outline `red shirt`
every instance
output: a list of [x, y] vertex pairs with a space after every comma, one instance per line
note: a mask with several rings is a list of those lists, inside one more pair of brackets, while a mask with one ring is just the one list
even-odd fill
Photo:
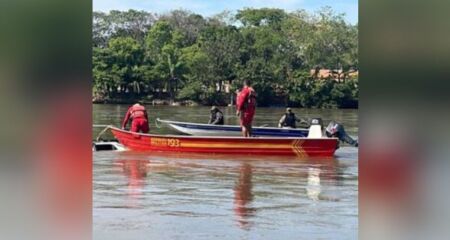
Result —
[[237, 110], [240, 111], [254, 111], [256, 106], [256, 94], [253, 88], [251, 87], [246, 87], [248, 86], [244, 87], [237, 97]]

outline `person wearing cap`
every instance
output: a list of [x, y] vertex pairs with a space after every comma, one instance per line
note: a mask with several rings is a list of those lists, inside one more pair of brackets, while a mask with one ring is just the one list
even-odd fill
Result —
[[298, 119], [294, 113], [293, 113], [291, 108], [287, 108], [286, 111], [286, 112], [281, 118], [279, 121], [279, 123], [278, 127], [285, 127], [296, 128], [296, 122], [300, 122], [301, 121], [299, 118]]
[[211, 113], [210, 118], [208, 124], [218, 125], [222, 125], [224, 124], [224, 120], [223, 113], [215, 106], [213, 106], [210, 111]]
[[130, 119], [131, 121], [131, 127], [130, 131], [135, 132], [137, 132], [148, 133], [149, 131], [148, 116], [145, 107], [138, 102], [130, 107], [129, 108], [125, 116], [124, 120], [122, 124], [122, 129], [126, 129], [125, 128], [128, 123]]

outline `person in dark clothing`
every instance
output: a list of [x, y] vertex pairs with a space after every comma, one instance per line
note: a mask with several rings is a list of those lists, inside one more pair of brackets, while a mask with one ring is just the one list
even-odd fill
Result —
[[328, 137], [336, 137], [340, 140], [351, 145], [355, 147], [358, 147], [359, 145], [358, 141], [349, 136], [346, 132], [343, 125], [337, 122], [333, 121], [331, 121], [327, 127], [325, 132]]
[[218, 125], [222, 125], [224, 124], [224, 120], [223, 113], [215, 106], [214, 105], [211, 109], [211, 113], [210, 118], [208, 124]]
[[285, 127], [296, 128], [296, 122], [300, 122], [302, 120], [298, 118], [297, 118], [295, 114], [292, 112], [291, 108], [288, 108], [287, 107], [286, 112], [281, 118], [278, 125], [281, 129], [281, 127]]

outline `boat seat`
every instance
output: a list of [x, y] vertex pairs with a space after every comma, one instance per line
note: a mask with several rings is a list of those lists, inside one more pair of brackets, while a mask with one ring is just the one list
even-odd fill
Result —
[[309, 129], [308, 136], [306, 137], [311, 138], [322, 138], [322, 129], [320, 125], [311, 125]]

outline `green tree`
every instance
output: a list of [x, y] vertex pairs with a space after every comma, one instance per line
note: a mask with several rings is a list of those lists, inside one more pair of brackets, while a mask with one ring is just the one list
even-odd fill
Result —
[[94, 48], [93, 65], [94, 86], [97, 94], [109, 97], [122, 96], [132, 93], [140, 95], [143, 88], [147, 87], [147, 79], [144, 72], [144, 52], [142, 46], [130, 37], [118, 37], [110, 40], [107, 48]]
[[164, 21], [170, 24], [174, 30], [180, 32], [183, 36], [182, 42], [184, 46], [189, 46], [195, 44], [197, 40], [199, 34], [206, 26], [206, 21], [201, 15], [192, 13], [193, 12], [182, 10], [174, 10], [160, 17], [160, 21]]
[[245, 27], [254, 26], [258, 27], [264, 25], [276, 26], [278, 27], [281, 22], [287, 17], [287, 14], [281, 9], [265, 8], [258, 9], [247, 8], [239, 11], [236, 15], [236, 19], [240, 21]]
[[130, 10], [126, 11], [121, 11], [113, 10], [108, 13], [98, 12], [93, 12], [93, 43], [94, 47], [106, 47], [109, 39], [117, 37], [126, 37], [128, 36], [140, 42], [144, 39], [145, 34], [149, 28], [155, 21], [155, 17], [150, 13], [143, 11]]
[[172, 26], [167, 21], [158, 21], [150, 30], [147, 35], [146, 40], [147, 57], [155, 64], [152, 75], [158, 79], [164, 89], [166, 89], [169, 93], [171, 100], [174, 100], [182, 72], [183, 66], [182, 62], [180, 61], [183, 36], [179, 31], [174, 30]]
[[[241, 87], [243, 79], [251, 80], [256, 91], [259, 106], [266, 106], [276, 104], [287, 104], [305, 107], [358, 107], [358, 79], [349, 73], [358, 69], [358, 26], [349, 24], [344, 21], [343, 15], [335, 13], [331, 8], [324, 8], [313, 14], [300, 10], [287, 13], [283, 10], [270, 8], [253, 9], [245, 8], [235, 14], [224, 12], [206, 19], [198, 14], [182, 10], [176, 10], [163, 15], [156, 19], [152, 13], [132, 10], [126, 11], [112, 11], [108, 13], [94, 12], [93, 21], [93, 55], [94, 97], [113, 100], [141, 98], [151, 96], [173, 100], [193, 100], [205, 104], [227, 104], [231, 96], [223, 92], [223, 83], [230, 84], [233, 90]], [[316, 79], [310, 70], [326, 68], [339, 73], [339, 81], [334, 81], [334, 76], [327, 79]]]
[[201, 50], [208, 58], [206, 68], [209, 69], [212, 75], [210, 84], [218, 87], [219, 93], [222, 89], [222, 84], [227, 81], [230, 82], [236, 77], [236, 73], [240, 58], [239, 50], [241, 45], [241, 36], [237, 28], [233, 26], [222, 26], [212, 25], [203, 30], [200, 35], [199, 44]]
[[309, 45], [305, 53], [311, 68], [312, 66], [318, 65], [326, 68], [335, 69], [357, 67], [357, 59], [355, 53], [357, 50], [357, 28], [353, 26], [349, 25], [345, 22], [342, 14], [335, 14], [331, 8], [327, 7], [322, 9], [318, 12], [318, 16], [313, 25], [313, 32], [308, 37]]
[[258, 93], [258, 104], [263, 106], [272, 103], [276, 95], [274, 90], [287, 81], [292, 74], [292, 62], [295, 58], [292, 54], [292, 47], [281, 28], [283, 21], [287, 20], [287, 16], [282, 10], [276, 9], [246, 9], [238, 13], [236, 18], [242, 22], [244, 26], [241, 30], [244, 39], [245, 45], [242, 50], [242, 64], [238, 73], [239, 79], [248, 79], [252, 81], [255, 89]]

